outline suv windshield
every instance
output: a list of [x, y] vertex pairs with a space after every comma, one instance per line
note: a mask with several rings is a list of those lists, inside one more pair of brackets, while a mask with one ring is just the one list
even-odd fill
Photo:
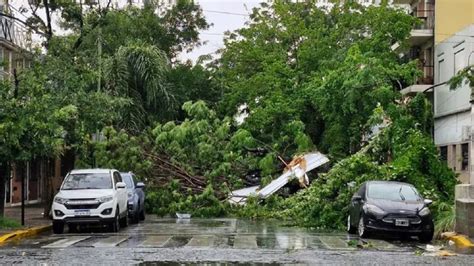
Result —
[[92, 189], [111, 189], [113, 188], [112, 184], [112, 180], [109, 173], [86, 173], [84, 174], [72, 174], [68, 175], [61, 189], [64, 190]]
[[131, 174], [127, 173], [121, 173], [122, 178], [123, 180], [126, 184], [127, 188], [131, 188], [130, 189], [134, 188], [133, 181]]
[[380, 183], [378, 184], [370, 184], [368, 187], [367, 197], [374, 199], [382, 199], [396, 201], [417, 201], [422, 200], [415, 188], [411, 186], [403, 184], [388, 184]]

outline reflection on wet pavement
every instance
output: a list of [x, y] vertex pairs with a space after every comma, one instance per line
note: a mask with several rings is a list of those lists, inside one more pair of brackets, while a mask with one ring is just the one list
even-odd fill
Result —
[[[20, 246], [26, 248], [45, 248], [45, 249], [74, 247], [127, 248], [181, 248], [186, 249], [201, 248], [263, 249], [274, 250], [319, 250], [323, 249], [330, 250], [357, 250], [357, 246], [350, 243], [360, 241], [357, 236], [340, 233], [330, 233], [296, 227], [286, 227], [274, 222], [264, 222], [236, 219], [192, 219], [188, 220], [166, 219], [152, 219], [140, 224], [130, 226], [117, 233], [107, 233], [97, 229], [87, 229], [79, 233], [58, 235], [47, 234], [17, 242], [10, 242], [7, 246]], [[408, 251], [416, 249], [417, 241], [403, 242], [398, 240], [369, 239], [364, 241], [366, 248], [376, 251]]]
[[165, 262], [159, 261], [161, 262], [144, 262], [137, 265], [142, 266], [159, 266], [157, 265], [164, 266], [193, 266], [197, 265], [216, 266], [271, 266], [290, 265], [298, 265], [296, 264], [290, 264], [268, 263], [248, 263], [226, 262], [198, 262], [200, 263], [194, 262]]

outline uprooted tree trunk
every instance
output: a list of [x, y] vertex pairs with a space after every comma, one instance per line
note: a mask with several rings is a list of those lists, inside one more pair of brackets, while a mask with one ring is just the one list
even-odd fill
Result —
[[[196, 194], [199, 194], [203, 192], [208, 184], [206, 177], [198, 175], [192, 175], [177, 163], [173, 163], [168, 156], [155, 154], [155, 153], [148, 152], [146, 155], [153, 163], [152, 170], [152, 176], [154, 184], [159, 187], [166, 187], [170, 182], [174, 180], [178, 180], [180, 184], [183, 193], [189, 192], [189, 190]], [[222, 198], [226, 195], [215, 190], [217, 198]]]

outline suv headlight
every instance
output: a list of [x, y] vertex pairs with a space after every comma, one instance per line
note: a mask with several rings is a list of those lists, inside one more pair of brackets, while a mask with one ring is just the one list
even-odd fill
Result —
[[430, 212], [429, 208], [425, 207], [419, 211], [419, 215], [422, 216], [426, 216], [430, 214]]
[[382, 209], [374, 205], [369, 204], [365, 204], [363, 207], [364, 211], [368, 213], [370, 213], [376, 215], [383, 215], [386, 213]]
[[62, 204], [64, 205], [67, 201], [67, 199], [59, 197], [55, 197], [54, 200], [54, 202], [61, 204]]
[[113, 196], [104, 196], [102, 197], [97, 199], [100, 203], [104, 203], [110, 201], [114, 200], [113, 199]]

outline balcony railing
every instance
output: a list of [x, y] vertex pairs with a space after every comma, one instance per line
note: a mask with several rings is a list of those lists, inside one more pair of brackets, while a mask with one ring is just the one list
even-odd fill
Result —
[[419, 77], [416, 83], [417, 84], [427, 84], [432, 85], [434, 81], [434, 66], [429, 65], [425, 65], [421, 67], [421, 69], [423, 72], [423, 76]]
[[421, 23], [415, 26], [415, 29], [423, 29], [421, 30], [430, 29], [434, 29], [434, 7], [433, 9], [419, 10], [412, 12], [412, 16], [414, 16], [421, 20]]
[[0, 17], [0, 40], [3, 40], [13, 45], [21, 48], [27, 50], [31, 50], [31, 34], [26, 27], [22, 25], [16, 21], [10, 18], [4, 17]]

